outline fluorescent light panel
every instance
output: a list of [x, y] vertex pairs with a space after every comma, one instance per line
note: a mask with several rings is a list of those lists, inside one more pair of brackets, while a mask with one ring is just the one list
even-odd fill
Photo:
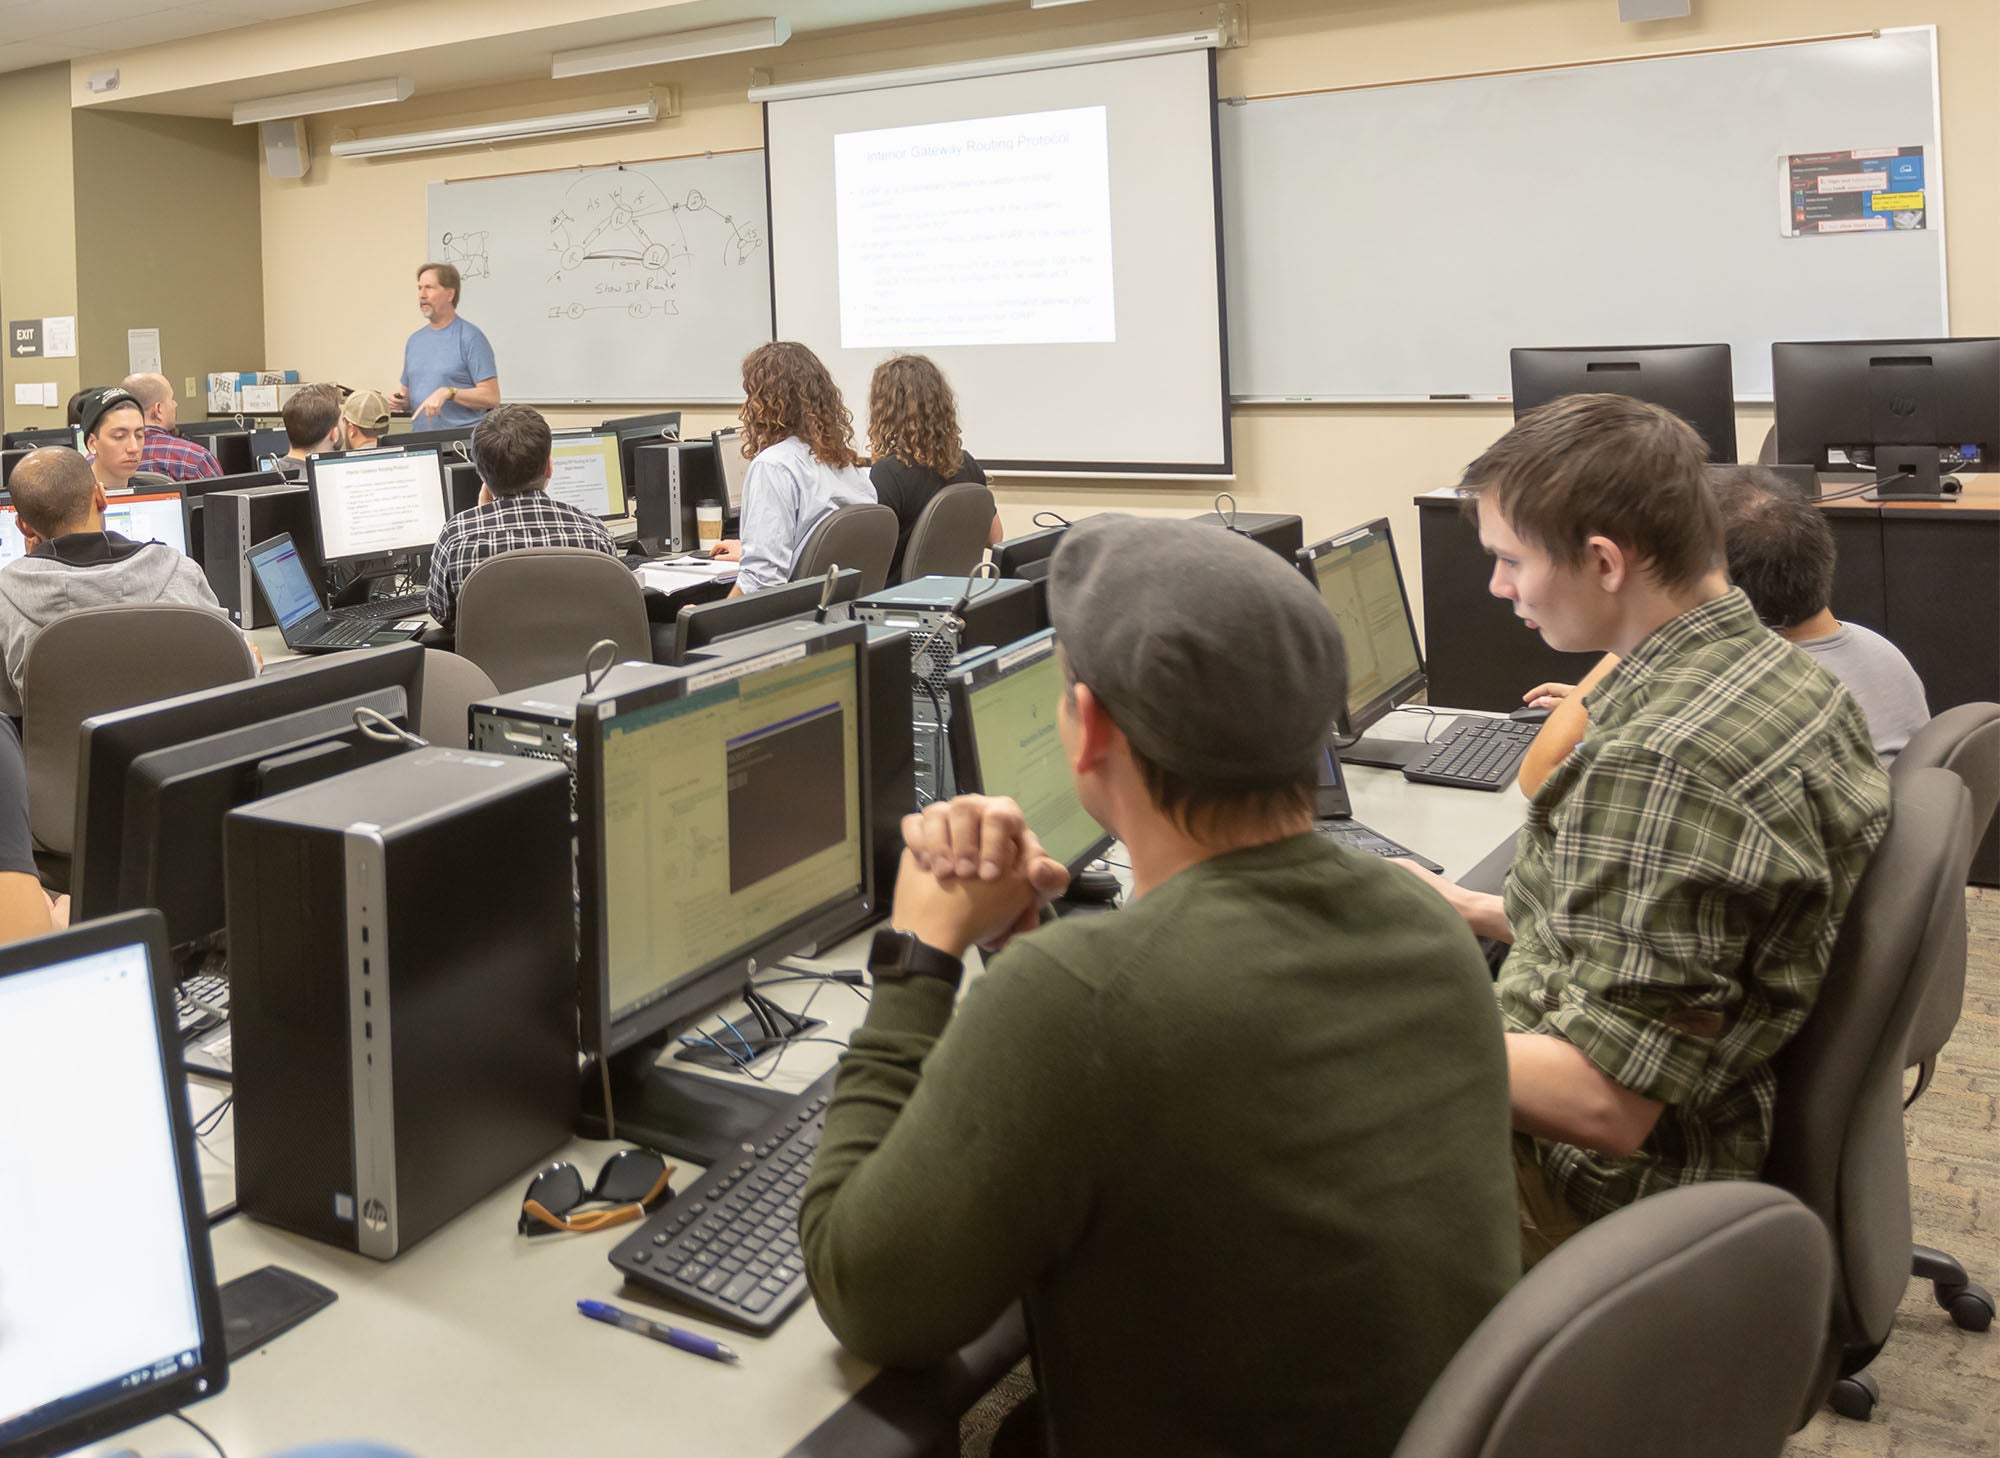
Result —
[[776, 47], [786, 42], [791, 36], [790, 22], [783, 17], [755, 19], [559, 53], [552, 58], [551, 76], [558, 80], [600, 73]]
[[405, 77], [392, 77], [382, 79], [235, 103], [232, 109], [233, 124], [240, 125], [341, 111], [365, 106], [400, 102], [410, 98], [414, 89], [413, 81]]
[[660, 114], [656, 100], [586, 111], [387, 136], [333, 141], [330, 150], [338, 158], [361, 158], [388, 156], [652, 123]]

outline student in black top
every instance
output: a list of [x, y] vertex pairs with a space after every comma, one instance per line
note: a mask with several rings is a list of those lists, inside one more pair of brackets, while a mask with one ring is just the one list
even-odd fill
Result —
[[[886, 360], [874, 371], [869, 394], [869, 448], [874, 461], [870, 473], [879, 503], [892, 507], [898, 519], [898, 538], [889, 574], [891, 582], [899, 579], [911, 531], [926, 505], [947, 485], [962, 482], [984, 485], [988, 479], [976, 460], [963, 449], [952, 390], [937, 366], [925, 356], [901, 355]], [[1001, 540], [997, 512], [988, 531], [991, 544]]]

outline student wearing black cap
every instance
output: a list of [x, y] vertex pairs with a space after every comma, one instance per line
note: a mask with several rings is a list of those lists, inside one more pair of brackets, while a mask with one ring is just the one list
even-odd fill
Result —
[[1103, 515], [1072, 527], [1052, 564], [1049, 605], [1070, 683], [1052, 709], [1081, 803], [1130, 854], [1132, 901], [1114, 914], [1062, 919], [1012, 939], [955, 1010], [964, 954], [1033, 925], [1039, 902], [1066, 881], [1010, 801], [964, 797], [909, 818], [890, 924], [872, 952], [873, 1002], [844, 1059], [801, 1214], [805, 1268], [828, 1327], [862, 1357], [899, 1366], [940, 1360], [1023, 1300], [1035, 1346], [1039, 1407], [1011, 1418], [994, 1452], [1301, 1454], [1334, 1442], [1343, 1453], [1387, 1455], [1434, 1378], [1518, 1273], [1505, 1055], [1488, 972], [1469, 933], [1439, 900], [1382, 860], [1336, 847], [1312, 833], [1316, 761], [1346, 687], [1339, 633], [1306, 580], [1253, 541], [1197, 524]]
[[122, 386], [107, 386], [88, 393], [79, 410], [85, 450], [98, 485], [108, 494], [128, 490], [140, 466], [145, 444], [145, 411], [137, 396]]

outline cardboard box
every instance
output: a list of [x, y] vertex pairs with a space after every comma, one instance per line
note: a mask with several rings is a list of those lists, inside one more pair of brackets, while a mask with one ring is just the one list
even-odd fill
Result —
[[276, 413], [279, 409], [279, 384], [250, 384], [240, 387], [240, 409], [245, 413]]

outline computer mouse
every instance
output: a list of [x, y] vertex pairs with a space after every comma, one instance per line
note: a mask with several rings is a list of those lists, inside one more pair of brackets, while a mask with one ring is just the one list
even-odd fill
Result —
[[1544, 707], [1525, 706], [1512, 711], [1509, 716], [1513, 721], [1535, 724], [1539, 724], [1547, 720], [1551, 712], [1550, 708]]

